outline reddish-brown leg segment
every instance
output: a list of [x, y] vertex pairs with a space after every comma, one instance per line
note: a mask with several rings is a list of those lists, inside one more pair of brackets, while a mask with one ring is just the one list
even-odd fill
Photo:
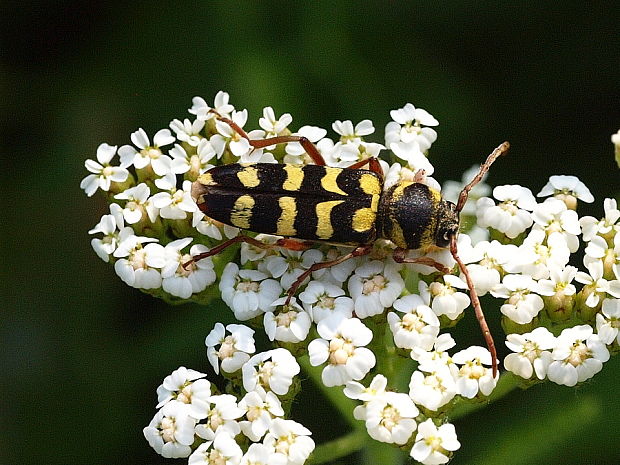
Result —
[[248, 236], [243, 235], [239, 235], [222, 243], [210, 250], [206, 252], [193, 256], [191, 260], [182, 264], [183, 268], [187, 268], [192, 263], [217, 254], [221, 252], [225, 249], [237, 243], [244, 242], [258, 248], [267, 249], [275, 247], [282, 247], [291, 250], [300, 251], [307, 250], [313, 243], [310, 241], [300, 241], [302, 240], [288, 238], [280, 239], [273, 244], [267, 244]]
[[383, 171], [381, 167], [378, 159], [374, 157], [371, 157], [366, 159], [359, 161], [352, 165], [347, 168], [350, 169], [358, 169], [368, 164], [369, 170], [374, 172], [380, 176], [383, 180]]
[[313, 272], [322, 269], [331, 267], [341, 263], [352, 258], [367, 255], [372, 249], [372, 243], [358, 246], [350, 252], [332, 260], [313, 264], [313, 265], [302, 273], [291, 286], [288, 291], [288, 296], [285, 305], [289, 304], [290, 300], [304, 280]]
[[251, 146], [255, 148], [262, 148], [283, 143], [296, 142], [300, 143], [316, 165], [326, 166], [326, 162], [316, 146], [308, 139], [302, 136], [278, 136], [265, 139], [254, 140], [250, 138], [246, 132], [233, 121], [231, 119], [222, 116], [214, 110], [210, 110], [211, 113], [215, 114], [218, 119], [226, 123], [243, 138], [247, 139]]
[[451, 270], [444, 265], [436, 261], [429, 257], [424, 256], [416, 258], [406, 258], [407, 249], [404, 249], [399, 247], [394, 250], [393, 254], [393, 258], [395, 262], [399, 263], [414, 264], [420, 264], [436, 268], [440, 272], [443, 274], [449, 274]]

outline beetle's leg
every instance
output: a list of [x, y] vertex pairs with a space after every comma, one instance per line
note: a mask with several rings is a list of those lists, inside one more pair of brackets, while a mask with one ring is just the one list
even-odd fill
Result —
[[285, 305], [289, 304], [290, 300], [304, 280], [313, 272], [322, 269], [332, 267], [352, 258], [367, 255], [372, 249], [372, 243], [358, 246], [350, 252], [341, 256], [336, 258], [337, 259], [316, 263], [312, 265], [299, 276], [289, 289]]
[[487, 323], [478, 297], [474, 285], [473, 281], [465, 265], [461, 260], [457, 253], [457, 244], [456, 235], [454, 235], [450, 243], [450, 250], [461, 271], [465, 277], [473, 307], [488, 348], [492, 358], [492, 371], [494, 379], [497, 373], [498, 367], [497, 353], [493, 338]]
[[346, 169], [358, 169], [368, 164], [369, 170], [374, 172], [380, 176], [383, 180], [384, 175], [379, 160], [375, 157], [371, 157], [357, 162], [350, 166]]
[[211, 256], [218, 254], [228, 247], [240, 242], [244, 242], [258, 248], [267, 249], [276, 247], [280, 247], [295, 251], [303, 251], [308, 249], [313, 246], [313, 241], [305, 241], [289, 238], [278, 239], [275, 243], [271, 244], [264, 243], [254, 238], [243, 235], [239, 235], [222, 243], [210, 250], [192, 257], [192, 259], [182, 265], [184, 269], [192, 263]]
[[450, 269], [444, 265], [436, 261], [429, 257], [424, 256], [416, 258], [410, 258], [406, 257], [407, 249], [397, 247], [393, 253], [393, 257], [394, 261], [398, 263], [413, 264], [419, 264], [428, 266], [433, 267], [443, 274], [450, 274]]
[[265, 139], [252, 140], [246, 132], [233, 121], [229, 118], [222, 116], [214, 110], [210, 110], [210, 112], [216, 115], [217, 119], [227, 124], [242, 137], [248, 140], [251, 146], [256, 149], [284, 143], [295, 142], [300, 143], [316, 165], [326, 166], [326, 162], [316, 146], [307, 138], [303, 136], [295, 136], [291, 135], [287, 136], [277, 136]]
[[228, 247], [240, 242], [244, 242], [258, 248], [268, 249], [273, 248], [277, 244], [267, 244], [248, 236], [243, 235], [239, 235], [220, 244], [206, 252], [201, 253], [192, 257], [189, 261], [182, 264], [183, 268], [187, 268], [190, 264], [217, 254], [221, 252]]

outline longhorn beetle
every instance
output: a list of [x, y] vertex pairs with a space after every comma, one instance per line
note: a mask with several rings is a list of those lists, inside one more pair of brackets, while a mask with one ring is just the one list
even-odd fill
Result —
[[365, 159], [347, 168], [327, 167], [325, 161], [315, 145], [304, 136], [278, 136], [260, 140], [252, 140], [245, 131], [230, 119], [210, 110], [221, 121], [226, 123], [240, 136], [248, 140], [253, 149], [289, 142], [299, 142], [315, 164], [301, 166], [288, 164], [255, 163], [217, 166], [199, 176], [192, 186], [192, 195], [201, 211], [214, 220], [243, 229], [282, 236], [275, 244], [266, 244], [248, 236], [240, 235], [226, 241], [207, 252], [194, 256], [184, 267], [195, 261], [215, 255], [235, 243], [244, 242], [260, 248], [284, 247], [293, 250], [305, 250], [317, 241], [353, 246], [353, 250], [332, 260], [316, 263], [302, 273], [289, 289], [287, 303], [304, 280], [314, 271], [336, 265], [349, 259], [370, 253], [374, 241], [379, 238], [388, 239], [396, 245], [392, 258], [399, 263], [416, 263], [430, 266], [445, 274], [451, 271], [429, 257], [410, 258], [406, 256], [408, 250], [427, 250], [434, 247], [449, 248], [466, 281], [474, 310], [492, 358], [493, 377], [497, 372], [497, 352], [470, 275], [457, 252], [457, 239], [460, 221], [459, 215], [467, 200], [470, 190], [479, 182], [495, 160], [509, 149], [509, 142], [502, 143], [487, 158], [472, 181], [461, 191], [456, 205], [442, 198], [440, 192], [423, 183], [424, 175], [423, 169], [414, 175], [414, 181], [401, 181], [383, 192], [383, 172], [376, 157]]

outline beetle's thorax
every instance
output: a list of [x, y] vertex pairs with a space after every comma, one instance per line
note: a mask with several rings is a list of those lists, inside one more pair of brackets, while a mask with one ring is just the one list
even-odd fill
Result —
[[453, 203], [442, 199], [440, 192], [425, 184], [408, 181], [401, 181], [388, 189], [384, 192], [379, 210], [381, 214], [378, 220], [378, 233], [381, 237], [391, 240], [396, 246], [408, 249], [424, 249], [432, 246], [445, 247], [450, 243], [450, 234], [455, 234], [458, 230], [458, 215]]

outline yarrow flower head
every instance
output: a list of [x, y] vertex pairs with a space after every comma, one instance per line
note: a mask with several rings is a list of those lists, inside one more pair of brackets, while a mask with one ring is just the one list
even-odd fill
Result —
[[[575, 176], [556, 175], [538, 189], [512, 184], [492, 187], [484, 181], [490, 164], [509, 147], [506, 142], [496, 149], [485, 164], [468, 170], [458, 182], [437, 182], [431, 151], [439, 122], [428, 112], [409, 103], [390, 112], [391, 119], [381, 136], [370, 119], [334, 121], [329, 131], [315, 125], [294, 125], [292, 116], [266, 105], [258, 118], [233, 104], [229, 94], [220, 90], [211, 102], [194, 96], [189, 111], [150, 136], [140, 127], [123, 146], [100, 144], [95, 159], [84, 162], [88, 173], [79, 185], [89, 197], [101, 190], [110, 207], [89, 232], [93, 249], [130, 286], [173, 304], [192, 302], [225, 319], [204, 330], [209, 373], [182, 367], [167, 375], [157, 390], [156, 413], [143, 435], [156, 452], [166, 457], [187, 458], [189, 464], [252, 465], [302, 465], [316, 448], [309, 429], [291, 418], [298, 413], [296, 397], [311, 377], [317, 391], [340, 390], [356, 403], [352, 417], [363, 422], [370, 439], [405, 449], [414, 460], [424, 464], [446, 464], [460, 447], [450, 415], [466, 399], [487, 403], [501, 377], [509, 385], [527, 387], [544, 381], [573, 387], [594, 377], [620, 345], [620, 213], [615, 198], [605, 198], [601, 216], [581, 216], [579, 207], [594, 200], [589, 188]], [[476, 314], [488, 347], [457, 345], [452, 328]], [[487, 315], [500, 318], [509, 354], [504, 358], [502, 371], [497, 370], [495, 344], [486, 325], [477, 296], [482, 296]], [[317, 457], [341, 459], [332, 441], [318, 445]], [[402, 216], [411, 206], [402, 200], [411, 201], [420, 213]], [[348, 234], [344, 243], [333, 241], [335, 232]], [[362, 440], [355, 447], [372, 447], [373, 442]], [[416, 250], [406, 249], [411, 242], [424, 245]], [[219, 314], [223, 305], [232, 312]], [[617, 133], [611, 140], [620, 147]]]

